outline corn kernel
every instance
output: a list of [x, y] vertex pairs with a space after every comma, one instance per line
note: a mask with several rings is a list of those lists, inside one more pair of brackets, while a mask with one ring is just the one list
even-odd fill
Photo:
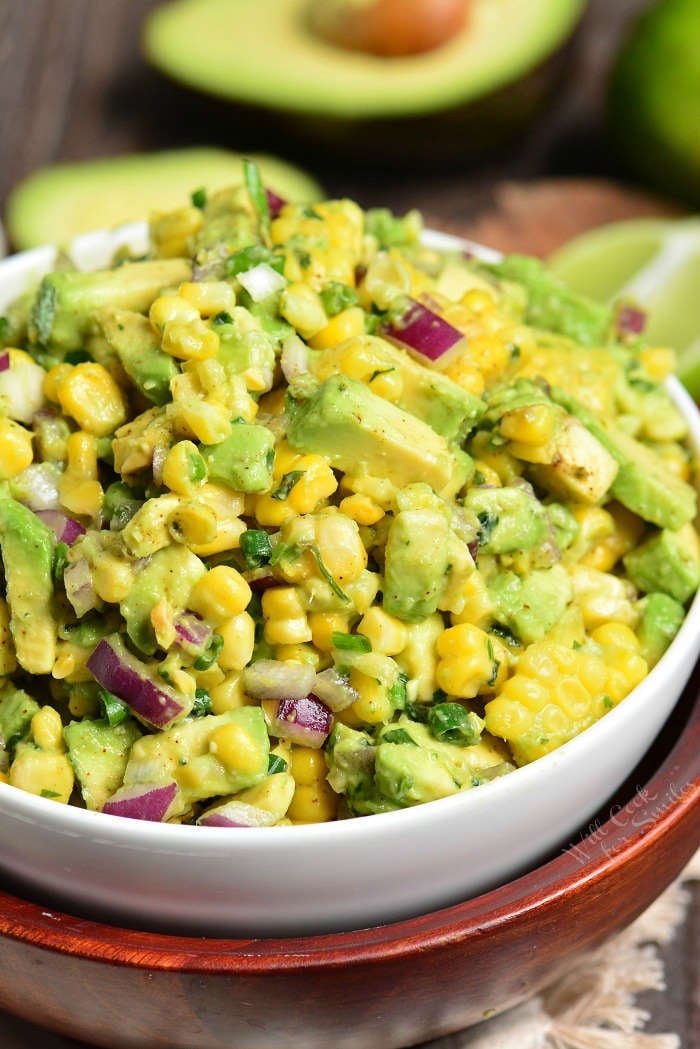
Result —
[[239, 671], [249, 664], [252, 657], [255, 640], [255, 622], [247, 612], [243, 611], [227, 620], [218, 627], [217, 631], [223, 639], [223, 645], [218, 658], [219, 666], [226, 671]]
[[277, 646], [294, 645], [305, 643], [312, 640], [312, 635], [305, 615], [287, 619], [270, 619], [266, 621], [264, 629], [264, 638], [269, 644]]
[[316, 648], [323, 652], [329, 652], [333, 648], [332, 635], [335, 632], [348, 633], [349, 619], [347, 614], [331, 612], [311, 612], [308, 616], [308, 623], [311, 630], [313, 643]]
[[96, 436], [105, 436], [111, 433], [126, 421], [128, 413], [124, 395], [112, 376], [103, 365], [92, 362], [84, 362], [77, 365], [56, 383], [56, 392], [59, 403], [64, 413], [75, 419], [80, 428]]
[[67, 363], [61, 363], [51, 368], [46, 374], [43, 385], [43, 391], [46, 398], [57, 405], [59, 401], [58, 394], [58, 384], [72, 372], [74, 366]]
[[328, 770], [324, 751], [302, 746], [293, 746], [291, 753], [291, 772], [297, 785], [311, 786], [325, 779]]
[[379, 607], [375, 605], [365, 613], [357, 628], [357, 632], [369, 638], [373, 651], [389, 655], [393, 655], [402, 651], [407, 641], [407, 630], [405, 624]]
[[66, 443], [67, 465], [59, 483], [59, 493], [61, 502], [70, 512], [87, 516], [96, 517], [102, 507], [103, 495], [102, 487], [97, 480], [97, 444], [95, 435], [82, 431], [71, 433]]
[[275, 659], [285, 662], [291, 662], [306, 663], [318, 670], [320, 663], [320, 654], [308, 643], [297, 643], [293, 644], [284, 644], [276, 646], [275, 651]]
[[339, 506], [341, 513], [353, 520], [360, 526], [370, 526], [376, 523], [386, 515], [381, 506], [365, 495], [357, 493], [343, 499]]
[[217, 715], [247, 704], [247, 698], [243, 688], [241, 672], [227, 673], [223, 681], [213, 686], [209, 690], [212, 703], [212, 712]]
[[197, 324], [201, 319], [198, 309], [186, 298], [178, 294], [162, 294], [155, 299], [149, 310], [149, 319], [152, 326], [157, 332], [163, 332], [167, 326], [174, 323], [187, 324]]
[[216, 356], [219, 348], [219, 337], [217, 333], [200, 322], [196, 324], [185, 322], [175, 321], [168, 324], [164, 331], [162, 339], [162, 350], [176, 359], [191, 361], [203, 361]]
[[509, 440], [529, 445], [545, 445], [553, 438], [555, 423], [554, 411], [551, 406], [546, 404], [533, 404], [505, 412], [499, 426], [502, 436]]
[[327, 570], [341, 586], [356, 581], [365, 569], [367, 562], [367, 554], [361, 539], [357, 523], [337, 512], [318, 514], [314, 520], [314, 529], [321, 558]]
[[493, 678], [494, 670], [493, 645], [487, 634], [480, 628], [469, 623], [462, 623], [446, 630], [437, 640], [436, 651], [440, 658], [436, 670], [436, 679], [438, 686], [451, 695], [463, 698], [472, 698]]
[[287, 813], [288, 818], [295, 824], [328, 822], [336, 817], [338, 799], [330, 786], [322, 781], [310, 786], [302, 785], [297, 787]]
[[178, 295], [194, 306], [200, 316], [205, 317], [213, 316], [221, 312], [230, 312], [236, 307], [236, 297], [233, 287], [224, 281], [202, 281], [198, 282], [185, 282], [178, 288]]
[[191, 206], [185, 206], [173, 211], [156, 215], [151, 219], [150, 230], [152, 239], [161, 257], [175, 257], [190, 255], [190, 239], [200, 230], [204, 220], [201, 209]]
[[106, 552], [97, 561], [92, 570], [93, 585], [96, 592], [101, 599], [109, 603], [119, 603], [127, 597], [133, 584], [133, 574], [129, 563]]
[[176, 542], [187, 544], [204, 544], [211, 543], [217, 536], [217, 520], [215, 514], [207, 507], [195, 502], [181, 503], [169, 516], [167, 522], [169, 533]]
[[59, 714], [52, 706], [43, 706], [33, 717], [31, 723], [31, 732], [35, 743], [43, 750], [55, 750], [63, 752], [66, 748], [63, 741], [63, 725]]
[[461, 299], [461, 304], [465, 306], [474, 314], [478, 316], [482, 316], [493, 311], [495, 307], [495, 302], [494, 298], [486, 289], [476, 288], [472, 288], [465, 292]]
[[18, 475], [32, 463], [33, 459], [32, 434], [21, 425], [13, 420], [6, 417], [0, 417], [0, 481], [8, 480]]
[[280, 315], [292, 325], [303, 339], [309, 339], [322, 330], [327, 325], [327, 318], [318, 294], [305, 284], [297, 281], [288, 285], [281, 293], [279, 309]]
[[203, 444], [219, 444], [231, 434], [231, 418], [229, 410], [225, 405], [192, 398], [182, 402], [178, 402], [175, 408], [175, 414], [190, 434]]
[[255, 499], [255, 517], [260, 525], [272, 527], [280, 527], [298, 514], [288, 500], [273, 499], [270, 494], [262, 494]]
[[350, 685], [359, 693], [359, 698], [351, 706], [352, 711], [363, 722], [367, 724], [379, 724], [390, 720], [393, 712], [391, 702], [383, 686], [375, 679], [354, 668], [350, 672]]
[[235, 722], [230, 722], [218, 728], [212, 733], [209, 744], [209, 749], [223, 765], [232, 770], [247, 774], [252, 774], [260, 770], [261, 754], [259, 745], [245, 727]]
[[337, 314], [322, 328], [309, 339], [309, 343], [312, 348], [319, 350], [333, 347], [350, 338], [363, 335], [365, 331], [364, 323], [365, 315], [361, 307], [355, 306], [346, 309]]
[[219, 565], [210, 569], [207, 574], [200, 578], [191, 591], [189, 605], [192, 610], [198, 613], [215, 628], [245, 610], [252, 596], [248, 583], [236, 569], [225, 565]]
[[178, 442], [169, 449], [163, 468], [162, 478], [164, 485], [177, 494], [185, 496], [191, 495], [196, 491], [198, 486], [206, 480], [207, 470], [206, 465], [196, 445], [192, 441], [184, 440]]

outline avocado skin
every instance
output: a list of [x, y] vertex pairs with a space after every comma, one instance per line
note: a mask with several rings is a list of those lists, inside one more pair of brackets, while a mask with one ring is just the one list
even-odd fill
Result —
[[695, 0], [663, 0], [641, 15], [621, 49], [612, 70], [607, 94], [607, 110], [611, 144], [630, 167], [666, 193], [674, 194], [696, 206], [700, 205], [700, 140], [697, 135], [700, 121], [700, 7]]

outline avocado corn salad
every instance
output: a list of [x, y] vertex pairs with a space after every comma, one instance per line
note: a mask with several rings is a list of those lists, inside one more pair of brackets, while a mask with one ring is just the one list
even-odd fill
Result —
[[512, 256], [493, 264], [424, 246], [418, 213], [401, 218], [342, 199], [294, 206], [267, 192], [250, 164], [243, 185], [211, 195], [200, 189], [185, 207], [153, 218], [146, 257], [116, 256], [110, 269], [84, 274], [63, 263], [5, 311], [0, 359], [0, 539], [5, 583], [0, 608], [0, 777], [9, 784], [56, 801], [141, 819], [234, 827], [308, 823], [389, 811], [472, 789], [554, 750], [602, 717], [640, 683], [677, 633], [700, 578], [693, 463], [684, 419], [662, 385], [674, 362], [669, 350], [644, 345], [640, 313], [628, 305], [613, 312], [575, 296], [533, 259]]

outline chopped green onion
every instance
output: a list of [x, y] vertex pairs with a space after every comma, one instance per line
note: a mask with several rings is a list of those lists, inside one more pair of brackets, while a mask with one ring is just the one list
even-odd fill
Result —
[[335, 595], [341, 600], [347, 603], [351, 600], [342, 589], [334, 577], [330, 572], [323, 561], [320, 551], [316, 545], [310, 548], [322, 576], [326, 582], [331, 588]]
[[214, 633], [211, 638], [206, 649], [198, 658], [194, 664], [194, 670], [201, 671], [208, 669], [218, 658], [224, 644], [224, 640], [221, 635]]
[[273, 567], [280, 564], [285, 561], [296, 559], [299, 555], [299, 547], [295, 544], [288, 544], [280, 541], [274, 548], [269, 563]]
[[428, 723], [432, 734], [438, 741], [455, 743], [461, 746], [472, 746], [479, 742], [483, 728], [483, 721], [474, 713], [466, 710], [461, 704], [453, 702], [439, 703], [430, 709], [428, 717]]
[[372, 651], [371, 641], [363, 635], [352, 634], [341, 632], [333, 631], [331, 637], [332, 643], [335, 648], [342, 651], [351, 651], [361, 653], [368, 653]]
[[248, 570], [258, 568], [269, 563], [273, 551], [269, 535], [264, 530], [248, 529], [240, 535], [240, 548]]
[[207, 467], [204, 459], [198, 450], [189, 453], [187, 458], [189, 469], [189, 479], [192, 483], [196, 484], [206, 480], [207, 474]]
[[272, 498], [281, 501], [285, 501], [288, 497], [295, 485], [306, 472], [302, 470], [294, 470], [283, 475], [279, 487], [269, 494]]
[[417, 746], [416, 742], [405, 729], [399, 728], [391, 729], [383, 733], [381, 740], [382, 743], [409, 744]]
[[68, 552], [69, 548], [67, 544], [63, 542], [59, 542], [55, 548], [53, 555], [52, 570], [53, 579], [57, 582], [62, 581], [66, 567], [68, 563]]
[[262, 263], [266, 263], [278, 273], [282, 273], [285, 265], [285, 257], [260, 244], [253, 244], [237, 251], [230, 255], [224, 262], [224, 271], [226, 276], [233, 277], [250, 269]]
[[243, 164], [245, 185], [252, 204], [257, 215], [259, 227], [262, 238], [266, 241], [269, 237], [270, 221], [270, 214], [268, 198], [263, 184], [258, 166], [248, 159], [244, 159]]
[[224, 310], [217, 313], [212, 319], [212, 323], [216, 325], [231, 324], [233, 323], [233, 318], [228, 312]]
[[288, 764], [285, 759], [277, 755], [271, 753], [269, 756], [268, 769], [268, 774], [273, 774], [287, 771], [288, 767]]
[[400, 672], [396, 681], [391, 685], [387, 691], [387, 695], [391, 702], [394, 709], [404, 709], [407, 701], [407, 676]]
[[320, 299], [327, 316], [331, 317], [336, 315], [346, 309], [357, 304], [358, 300], [357, 293], [350, 286], [340, 282], [332, 281], [320, 292]]
[[99, 689], [98, 694], [104, 717], [110, 727], [114, 727], [120, 724], [128, 718], [130, 714], [129, 707], [118, 697], [112, 693], [103, 689]]
[[56, 798], [61, 796], [59, 792], [56, 792], [46, 788], [41, 790], [41, 797], [45, 798], [50, 799]]

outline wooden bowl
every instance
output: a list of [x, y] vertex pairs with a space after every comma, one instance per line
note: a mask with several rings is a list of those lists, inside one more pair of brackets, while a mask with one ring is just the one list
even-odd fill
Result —
[[11, 977], [0, 982], [0, 1007], [54, 1031], [112, 1049], [287, 1049], [393, 1049], [457, 1031], [523, 1000], [550, 982], [560, 969], [631, 922], [675, 879], [700, 842], [700, 673], [698, 669], [655, 746], [622, 789], [578, 839], [544, 865], [495, 890], [455, 906], [406, 921], [355, 932], [290, 939], [215, 939], [169, 936], [118, 928], [56, 912], [17, 896], [0, 893], [0, 970]]

